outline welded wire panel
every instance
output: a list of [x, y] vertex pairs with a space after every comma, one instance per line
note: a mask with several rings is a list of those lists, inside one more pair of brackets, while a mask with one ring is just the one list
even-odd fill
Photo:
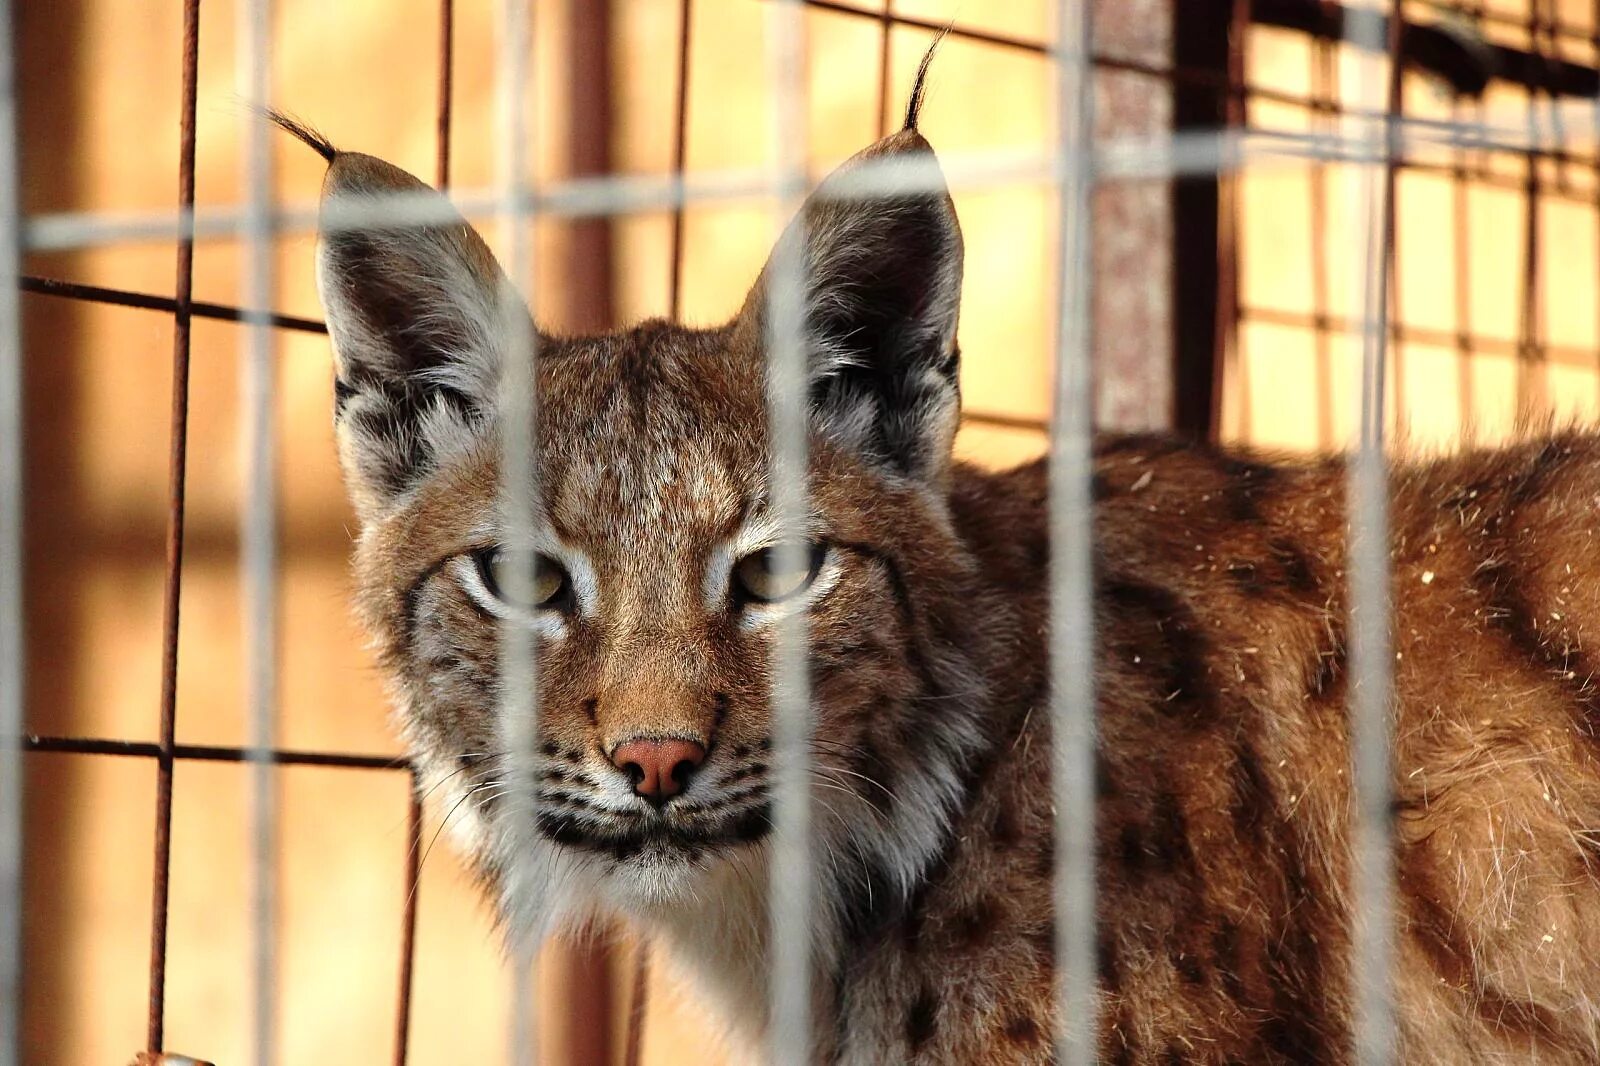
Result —
[[[505, 0], [499, 11], [496, 95], [496, 179], [499, 217], [505, 250], [505, 274], [498, 293], [500, 354], [496, 401], [501, 443], [499, 514], [502, 541], [513, 558], [525, 562], [512, 567], [513, 578], [532, 586], [536, 505], [536, 338], [530, 314], [534, 266], [531, 240], [532, 208], [527, 192], [527, 147], [531, 131], [525, 101], [533, 29], [529, 7], [523, 0]], [[535, 862], [537, 842], [534, 829], [537, 805], [538, 683], [535, 634], [510, 614], [500, 627], [499, 656], [501, 690], [498, 724], [504, 767], [502, 800], [517, 814], [510, 820], [511, 856], [501, 889], [511, 939], [507, 956], [512, 1002], [507, 1036], [509, 1061], [515, 1066], [530, 1066], [538, 1060], [538, 1018], [533, 997], [539, 930], [527, 922], [539, 906], [540, 876], [551, 872]]]
[[[774, 821], [770, 858], [770, 964], [771, 1060], [775, 1066], [806, 1066], [813, 1061], [811, 957], [815, 881], [811, 837], [811, 730], [806, 611], [779, 616], [773, 628], [771, 709]], [[805, 226], [802, 220], [784, 230], [769, 263], [766, 294], [767, 404], [770, 448], [769, 505], [780, 535], [774, 561], [779, 572], [799, 572], [807, 568], [806, 483], [808, 419]], [[805, 28], [803, 3], [781, 0], [768, 10], [767, 34], [774, 103], [774, 155], [780, 211], [786, 215], [798, 207], [804, 186], [806, 157]]]
[[244, 606], [246, 704], [249, 722], [250, 808], [252, 1053], [254, 1062], [266, 1066], [276, 1061], [277, 961], [278, 957], [277, 780], [273, 763], [278, 691], [278, 609], [277, 598], [275, 375], [271, 323], [260, 310], [270, 306], [273, 293], [273, 234], [271, 210], [271, 128], [263, 110], [269, 101], [271, 0], [238, 0], [239, 95], [253, 107], [247, 119], [244, 143], [243, 278], [243, 320], [241, 374], [241, 408], [244, 419], [246, 482], [241, 517], [241, 560]]
[[[1355, 1060], [1364, 1066], [1391, 1062], [1395, 1053], [1393, 986], [1394, 885], [1392, 820], [1392, 659], [1390, 627], [1388, 472], [1384, 449], [1388, 269], [1392, 237], [1390, 221], [1394, 146], [1381, 119], [1356, 117], [1349, 120], [1349, 136], [1368, 145], [1367, 160], [1351, 167], [1362, 245], [1354, 287], [1361, 337], [1359, 438], [1348, 464], [1350, 725], [1354, 793], [1352, 846], [1353, 878], [1352, 974]], [[1384, 80], [1386, 43], [1398, 40], [1398, 10], [1387, 24], [1375, 8], [1350, 9], [1346, 19], [1359, 115], [1380, 115], [1393, 100]]]
[[22, 449], [23, 445], [19, 226], [18, 153], [13, 14], [10, 0], [0, 0], [0, 1066], [17, 1066], [20, 1060], [22, 853], [22, 737], [24, 724], [23, 579], [22, 537], [23, 531]]
[[[1562, 140], [1596, 127], [1593, 101], [1567, 102], [1550, 120], [1529, 124], [1524, 104], [1454, 124], [1403, 119], [1386, 138], [1382, 51], [1397, 40], [1374, 21], [1351, 17], [1342, 24], [1363, 72], [1346, 123], [1309, 134], [1235, 130], [1111, 140], [1091, 150], [1087, 4], [1063, 2], [1059, 40], [1062, 154], [1010, 153], [946, 157], [950, 187], [967, 190], [1050, 180], [1061, 189], [1060, 285], [1051, 500], [1052, 712], [1056, 718], [1057, 905], [1064, 1061], [1085, 1061], [1094, 1051], [1092, 561], [1089, 498], [1089, 193], [1095, 181], [1220, 173], [1313, 160], [1350, 163], [1351, 191], [1365, 198], [1356, 315], [1313, 314], [1319, 329], [1359, 331], [1363, 341], [1361, 438], [1350, 464], [1352, 740], [1356, 790], [1354, 833], [1356, 1048], [1361, 1062], [1386, 1061], [1394, 1052], [1390, 991], [1392, 901], [1389, 722], [1392, 656], [1388, 631], [1386, 476], [1383, 461], [1385, 352], [1394, 157], [1403, 148], [1530, 150], [1560, 161]], [[531, 4], [506, 3], [502, 15], [500, 169], [495, 186], [462, 196], [468, 214], [502, 219], [509, 249], [503, 415], [506, 537], [514, 542], [536, 513], [534, 338], [522, 309], [531, 276], [530, 215], [535, 212], [574, 218], [672, 208], [677, 249], [684, 205], [779, 198], [786, 217], [797, 205], [805, 163], [801, 6], [844, 7], [791, 0], [771, 5], [779, 139], [777, 167], [668, 178], [591, 178], [529, 190], [522, 152], [531, 139], [521, 118]], [[309, 205], [271, 212], [264, 132], [252, 120], [245, 167], [250, 196], [240, 205], [201, 212], [200, 238], [247, 238], [245, 310], [203, 303], [189, 313], [246, 323], [245, 393], [251, 479], [243, 522], [249, 639], [250, 744], [243, 750], [46, 738], [30, 740], [29, 750], [248, 760], [255, 798], [257, 1057], [272, 1051], [273, 765], [315, 756], [318, 765], [377, 765], [329, 753], [284, 753], [271, 748], [276, 688], [270, 350], [265, 325], [318, 330], [319, 323], [264, 314], [271, 293], [270, 234], [309, 229], [316, 213]], [[18, 387], [14, 114], [9, 94], [0, 101], [0, 300], [0, 743], [0, 1066], [16, 1061], [18, 827], [21, 711], [20, 413]], [[778, 1061], [809, 1061], [810, 810], [805, 782], [809, 732], [804, 621], [779, 632], [774, 663], [773, 721], [778, 760], [773, 911], [773, 1034]], [[805, 493], [803, 260], [795, 243], [778, 248], [769, 295], [772, 504], [796, 545], [804, 540]], [[27, 230], [35, 247], [66, 249], [182, 236], [184, 219], [164, 211], [146, 215], [68, 214], [29, 220]], [[506, 631], [505, 750], [523, 755], [537, 751], [537, 667], [529, 634]], [[267, 3], [241, 4], [243, 95], [265, 101]], [[332, 227], [445, 220], [432, 197], [329, 214]], [[513, 1061], [532, 1061], [536, 1034], [531, 1007], [531, 943], [517, 959]], [[186, 301], [24, 278], [31, 290], [179, 312]], [[1437, 334], [1474, 351], [1492, 343], [1546, 349], [1529, 288], [1520, 342]], [[524, 811], [537, 801], [531, 768], [512, 766]], [[937, 23], [890, 17], [886, 8], [853, 13], [895, 24], [937, 28]], [[1545, 187], [1529, 157], [1529, 201], [1563, 191]], [[678, 92], [687, 99], [687, 25], [684, 21]], [[682, 170], [686, 104], [680, 99], [676, 170]], [[862, 196], [893, 191], [863, 170]], [[447, 150], [448, 92], [441, 93], [441, 149]], [[1257, 4], [1257, 16], [1269, 21], [1287, 5]], [[901, 174], [893, 188], [916, 188], [919, 178]], [[0, 63], [8, 76], [11, 41], [5, 38]], [[1526, 251], [1530, 279], [1541, 256]], [[674, 295], [682, 267], [675, 250]]]
[[1087, 0], [1063, 0], [1057, 6], [1057, 99], [1060, 153], [1058, 270], [1055, 375], [1049, 467], [1049, 529], [1051, 550], [1049, 580], [1050, 717], [1052, 742], [1052, 786], [1055, 816], [1054, 891], [1058, 1061], [1069, 1066], [1096, 1061], [1097, 1031], [1095, 955], [1095, 745], [1093, 595], [1092, 448], [1091, 197], [1095, 174], [1091, 165], [1094, 100], [1092, 79], [1090, 6]]

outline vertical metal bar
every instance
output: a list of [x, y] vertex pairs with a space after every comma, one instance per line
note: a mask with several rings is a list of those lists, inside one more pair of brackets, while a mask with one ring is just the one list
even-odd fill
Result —
[[642, 1059], [643, 1037], [649, 1002], [648, 988], [650, 969], [650, 941], [641, 937], [635, 952], [626, 1040], [623, 1061], [625, 1066], [640, 1066]]
[[241, 553], [250, 767], [253, 1053], [257, 1066], [268, 1066], [276, 1060], [277, 784], [273, 762], [277, 705], [276, 500], [276, 448], [273, 340], [268, 313], [274, 291], [271, 217], [272, 176], [269, 126], [264, 109], [269, 101], [271, 0], [239, 0], [238, 72], [240, 97], [250, 104], [244, 140], [245, 211], [242, 292], [244, 347], [241, 369], [242, 403], [245, 419], [246, 481], [241, 520]]
[[[524, 100], [532, 41], [532, 16], [523, 0], [503, 0], [500, 9], [496, 96], [498, 127], [496, 165], [507, 273], [497, 300], [503, 341], [496, 405], [501, 433], [500, 507], [503, 539], [513, 553], [529, 565], [513, 567], [518, 579], [531, 583], [532, 523], [535, 501], [535, 338], [529, 313], [533, 288], [532, 219], [527, 173], [530, 129]], [[538, 1060], [538, 1018], [533, 1006], [537, 931], [517, 925], [540, 886], [529, 861], [536, 845], [533, 829], [538, 792], [534, 762], [538, 730], [536, 643], [532, 631], [508, 618], [500, 628], [501, 701], [499, 731], [506, 764], [508, 807], [518, 813], [509, 826], [514, 859], [504, 874], [502, 906], [509, 917], [512, 1001], [507, 1050], [512, 1066], [530, 1066]]]
[[[1329, 318], [1329, 288], [1327, 215], [1328, 199], [1328, 165], [1323, 159], [1315, 159], [1310, 168], [1311, 232], [1309, 241], [1313, 314], [1315, 383], [1316, 387], [1316, 438], [1320, 449], [1331, 449], [1334, 445], [1333, 404], [1334, 393], [1332, 339]], [[1311, 79], [1313, 100], [1312, 129], [1319, 134], [1337, 134], [1337, 85], [1334, 44], [1321, 36], [1311, 41]]]
[[440, 9], [438, 90], [436, 120], [436, 186], [441, 190], [446, 189], [450, 183], [451, 141], [453, 117], [453, 84], [454, 0], [441, 0]]
[[1397, 224], [1398, 178], [1403, 161], [1403, 132], [1400, 124], [1404, 115], [1402, 46], [1405, 23], [1403, 16], [1405, 0], [1394, 0], [1394, 11], [1387, 24], [1385, 47], [1389, 63], [1384, 106], [1388, 119], [1388, 135], [1385, 141], [1381, 211], [1382, 236], [1379, 287], [1383, 312], [1378, 324], [1384, 331], [1386, 359], [1384, 378], [1392, 394], [1385, 402], [1386, 408], [1393, 411], [1393, 431], [1403, 440], [1408, 432], [1409, 418], [1404, 388], [1404, 362], [1405, 350], [1400, 328], [1402, 314], [1396, 264], [1398, 260], [1398, 228]]
[[406, 1066], [408, 1058], [418, 905], [422, 857], [423, 808], [420, 776], [412, 769], [409, 785], [406, 879], [407, 888], [403, 910], [398, 1001], [396, 1019], [395, 1066]]
[[[1217, 288], [1215, 318], [1213, 325], [1213, 374], [1207, 382], [1208, 419], [1211, 440], [1217, 437], [1221, 429], [1223, 369], [1231, 349], [1238, 386], [1241, 436], [1248, 437], [1252, 427], [1248, 361], [1239, 326], [1241, 319], [1241, 274], [1240, 235], [1242, 216], [1240, 190], [1242, 175], [1236, 172], [1218, 179], [1219, 195], [1217, 230]], [[1224, 109], [1227, 133], [1235, 133], [1248, 126], [1246, 50], [1252, 23], [1252, 0], [1232, 0], [1228, 19], [1226, 82]]]
[[277, 873], [277, 785], [272, 757], [277, 702], [276, 503], [276, 449], [273, 339], [268, 312], [273, 296], [273, 257], [271, 217], [272, 175], [268, 122], [263, 111], [269, 101], [271, 0], [239, 0], [238, 76], [240, 97], [250, 104], [244, 140], [245, 213], [242, 294], [244, 340], [241, 377], [247, 476], [241, 518], [241, 552], [250, 771], [253, 1046], [254, 1062], [267, 1066], [275, 1061]]
[[23, 898], [23, 784], [22, 737], [24, 728], [23, 563], [23, 425], [20, 277], [20, 213], [14, 22], [11, 0], [0, 0], [0, 1066], [17, 1066], [20, 1062], [20, 1000], [22, 989], [21, 913]]
[[[811, 942], [813, 881], [809, 776], [811, 734], [806, 615], [799, 611], [780, 619], [774, 629], [771, 707], [774, 750], [774, 826], [769, 889], [772, 956], [770, 968], [771, 1061], [777, 1066], [809, 1066], [812, 1060]], [[807, 461], [805, 228], [803, 219], [784, 230], [773, 253], [766, 296], [767, 392], [772, 511], [783, 534], [776, 552], [780, 571], [804, 569]], [[800, 0], [779, 0], [768, 9], [767, 36], [774, 105], [773, 147], [780, 211], [786, 215], [801, 203], [806, 167], [805, 12]]]
[[[405, 869], [406, 891], [403, 908], [394, 1060], [397, 1066], [406, 1066], [409, 1056], [410, 1023], [413, 993], [422, 854], [423, 807], [421, 778], [413, 767], [409, 783], [407, 860]], [[440, 0], [440, 12], [435, 184], [442, 191], [448, 188], [450, 181], [450, 156], [453, 115], [453, 72], [454, 0]]]
[[[678, 53], [677, 58], [677, 92], [675, 106], [675, 128], [672, 165], [674, 175], [682, 182], [686, 170], [688, 113], [690, 94], [692, 10], [692, 0], [680, 0]], [[673, 209], [671, 241], [671, 259], [669, 285], [669, 316], [674, 321], [679, 321], [682, 313], [682, 287], [685, 217], [685, 207], [680, 201]]]
[[1097, 1058], [1095, 813], [1095, 714], [1093, 604], [1093, 518], [1091, 501], [1093, 396], [1091, 296], [1094, 99], [1091, 0], [1058, 0], [1056, 53], [1060, 223], [1054, 396], [1049, 459], [1050, 607], [1049, 651], [1053, 797], [1055, 814], [1054, 899], [1058, 1018], [1055, 1040], [1057, 1060], [1065, 1066], [1093, 1063]]
[[889, 133], [889, 102], [892, 90], [891, 71], [891, 48], [894, 24], [893, 0], [883, 0], [883, 10], [880, 17], [881, 25], [879, 47], [879, 85], [877, 107], [877, 135], [880, 140]]
[[[184, 534], [194, 240], [190, 231], [178, 238], [174, 298], [174, 338], [169, 428], [170, 440], [162, 647], [162, 666], [152, 898], [147, 1049], [155, 1053], [164, 1049], [164, 1010], [168, 923], [177, 677]], [[178, 191], [180, 218], [192, 219], [195, 195], [195, 126], [197, 91], [199, 0], [187, 0], [184, 5]]]
[[[1353, 1050], [1356, 1063], [1372, 1066], [1392, 1061], [1396, 1050], [1392, 995], [1393, 879], [1391, 810], [1392, 788], [1388, 474], [1384, 446], [1384, 394], [1386, 373], [1387, 299], [1392, 174], [1385, 174], [1394, 153], [1395, 115], [1384, 118], [1354, 117], [1354, 140], [1366, 157], [1352, 165], [1359, 223], [1364, 241], [1356, 280], [1361, 341], [1359, 441], [1348, 462], [1350, 713], [1354, 787], [1352, 972], [1354, 1013]], [[1358, 115], [1379, 115], [1384, 109], [1385, 20], [1374, 7], [1348, 6], [1345, 27], [1356, 72], [1353, 84]], [[1401, 20], [1398, 8], [1387, 21], [1390, 54], [1397, 57]], [[1400, 65], [1390, 61], [1389, 108], [1395, 104]]]
[[[1459, 406], [1459, 433], [1462, 443], [1470, 444], [1476, 436], [1473, 369], [1475, 358], [1472, 315], [1473, 295], [1470, 247], [1471, 233], [1470, 190], [1474, 151], [1459, 145], [1452, 151], [1453, 271], [1454, 338]], [[1481, 97], [1474, 100], [1457, 99], [1452, 102], [1451, 119], [1457, 122], [1464, 122], [1469, 108], [1480, 125], [1486, 117]], [[1464, 5], [1462, 14], [1473, 18], [1475, 29], [1483, 14], [1482, 4]]]
[[[1517, 415], [1521, 417], [1545, 408], [1548, 402], [1543, 348], [1540, 343], [1539, 304], [1540, 244], [1538, 228], [1541, 187], [1539, 152], [1531, 150], [1524, 155], [1524, 219], [1523, 266], [1519, 313], [1519, 334], [1517, 356]], [[1530, 51], [1538, 56], [1543, 54], [1539, 0], [1530, 0], [1525, 26]], [[1530, 86], [1527, 90], [1526, 113], [1530, 141], [1537, 143], [1541, 122], [1539, 112], [1539, 93]]]
[[[688, 109], [691, 50], [692, 0], [680, 0], [679, 9], [674, 112], [674, 134], [671, 167], [674, 175], [681, 183], [686, 167]], [[642, 935], [636, 944], [626, 1030], [624, 1057], [625, 1066], [638, 1066], [642, 1049], [643, 1035], [648, 1010], [650, 954], [650, 942]], [[681, 201], [673, 208], [670, 243], [668, 318], [676, 323], [681, 317], [684, 231], [685, 223], [684, 205]]]

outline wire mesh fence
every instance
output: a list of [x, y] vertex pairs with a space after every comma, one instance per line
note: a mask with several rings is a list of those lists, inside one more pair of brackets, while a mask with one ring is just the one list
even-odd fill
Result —
[[[1169, 246], [1172, 334], [1171, 357], [1161, 361], [1172, 429], [1202, 438], [1329, 446], [1351, 442], [1352, 617], [1388, 619], [1385, 442], [1410, 430], [1406, 354], [1437, 372], [1439, 352], [1454, 362], [1457, 401], [1450, 432], [1484, 419], [1485, 360], [1509, 362], [1515, 414], [1542, 407], [1572, 414], [1600, 407], [1600, 327], [1591, 296], [1600, 279], [1600, 232], [1572, 288], [1550, 284], [1571, 257], [1570, 237], [1551, 233], [1551, 217], [1600, 226], [1596, 96], [1600, 96], [1600, 12], [1544, 0], [1514, 6], [1254, 1], [1167, 7], [1170, 64], [1112, 52], [1097, 42], [1093, 5], [1065, 0], [1053, 11], [1054, 36], [1034, 38], [900, 10], [817, 0], [747, 0], [765, 13], [773, 166], [691, 171], [689, 149], [693, 97], [695, 0], [676, 4], [671, 172], [657, 177], [583, 173], [554, 183], [528, 180], [530, 5], [508, 2], [499, 10], [495, 181], [476, 191], [452, 185], [455, 5], [438, 5], [434, 178], [470, 220], [500, 222], [511, 306], [539, 309], [536, 280], [558, 268], [539, 259], [531, 227], [543, 218], [611, 221], [667, 212], [668, 311], [683, 311], [691, 214], [701, 207], [748, 203], [791, 215], [807, 184], [807, 11], [877, 25], [876, 126], [883, 132], [901, 91], [889, 61], [895, 35], [948, 32], [952, 40], [1048, 62], [1056, 80], [1054, 143], [1037, 151], [945, 153], [942, 174], [865, 166], [836, 188], [840, 196], [875, 198], [943, 187], [962, 193], [1031, 185], [1054, 198], [1053, 398], [1048, 415], [968, 411], [972, 423], [1050, 433], [1052, 711], [1058, 832], [1056, 900], [1061, 1062], [1094, 1060], [1094, 770], [1091, 444], [1100, 389], [1125, 368], [1099, 360], [1095, 250], [1116, 220], [1096, 211], [1102, 191], [1138, 182], [1172, 182]], [[278, 984], [276, 773], [287, 765], [377, 771], [410, 778], [396, 979], [393, 1061], [407, 1062], [418, 953], [418, 882], [424, 840], [420, 782], [406, 761], [350, 751], [285, 749], [277, 744], [277, 457], [272, 415], [273, 331], [325, 332], [319, 320], [273, 311], [273, 240], [316, 227], [315, 207], [272, 203], [266, 120], [248, 122], [240, 202], [197, 208], [195, 186], [202, 2], [184, 4], [176, 212], [23, 211], [16, 203], [15, 95], [0, 104], [0, 427], [0, 734], [17, 739], [0, 757], [0, 1063], [30, 1061], [19, 1012], [24, 970], [22, 792], [26, 759], [52, 755], [145, 759], [155, 767], [147, 1050], [165, 1050], [174, 791], [192, 762], [248, 765], [254, 783], [252, 1052], [261, 1063], [275, 1058]], [[154, 740], [30, 733], [25, 708], [25, 524], [22, 293], [170, 313], [173, 345], [160, 676]], [[238, 324], [251, 461], [241, 517], [251, 731], [240, 745], [181, 744], [178, 715], [193, 322], [198, 318]], [[1359, 792], [1358, 1061], [1387, 1062], [1394, 1050], [1390, 1010], [1389, 633], [1376, 622], [1352, 630], [1354, 770]], [[803, 512], [804, 261], [781, 240], [769, 297], [773, 483], [792, 522]], [[811, 870], [805, 777], [808, 731], [804, 633], [795, 624], [778, 641], [776, 850], [788, 871]], [[809, 894], [804, 876], [785, 880], [773, 910], [773, 1061], [810, 1062]], [[172, 297], [20, 271], [21, 255], [172, 240], [178, 265]], [[1520, 277], [1510, 332], [1472, 322], [1486, 284], [1471, 255], [1475, 197], [1487, 189], [1520, 197]], [[507, 329], [523, 331], [501, 382], [506, 516], [533, 513], [536, 337], [514, 312]], [[1413, 180], [1437, 181], [1450, 198], [1451, 315], [1438, 317], [1408, 281], [1417, 234], [1403, 218]], [[1249, 181], [1288, 174], [1306, 196], [1302, 240], [1276, 241], [1302, 256], [1303, 289], [1282, 300], [1259, 265], [1273, 255], [1254, 234]], [[525, 628], [505, 626], [505, 750], [536, 750], [536, 663]], [[1171, 90], [1172, 127], [1154, 134], [1119, 131], [1103, 117], [1104, 74], [1150, 78]], [[243, 98], [270, 104], [271, 4], [244, 0], [233, 17]], [[560, 1007], [535, 1002], [531, 943], [514, 951], [507, 1061], [533, 1062], [539, 1018]], [[196, 242], [241, 241], [248, 278], [236, 305], [195, 300]], [[402, 197], [321, 213], [325, 228], [441, 222], [434, 201]], [[623, 1054], [638, 1061], [645, 1005], [636, 990]], [[1306, 403], [1262, 411], [1290, 374]], [[0, 75], [12, 86], [10, 34], [0, 45]], [[1340, 180], [1356, 206], [1333, 218]], [[595, 256], [614, 238], [603, 230], [586, 247]]]

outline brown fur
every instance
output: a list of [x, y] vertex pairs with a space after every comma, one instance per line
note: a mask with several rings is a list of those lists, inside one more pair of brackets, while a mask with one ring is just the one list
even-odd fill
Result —
[[[690, 330], [655, 321], [600, 338], [539, 338], [537, 469], [548, 529], [593, 575], [593, 600], [540, 624], [538, 802], [504, 795], [498, 655], [504, 621], [471, 590], [470, 553], [494, 544], [500, 474], [491, 363], [468, 319], [405, 317], [419, 302], [437, 311], [465, 285], [492, 305], [498, 273], [468, 229], [444, 226], [419, 238], [324, 244], [324, 291], [339, 359], [341, 444], [364, 525], [356, 557], [361, 610], [394, 683], [402, 727], [420, 766], [468, 825], [461, 837], [512, 924], [538, 932], [599, 910], [622, 912], [672, 941], [749, 1043], [763, 1033], [770, 631], [713, 589], [726, 548], [768, 502], [763, 301], [720, 330]], [[819, 303], [847, 320], [819, 319], [808, 486], [813, 526], [830, 555], [808, 614], [816, 763], [818, 1058], [842, 1062], [1045, 1063], [1052, 1040], [1051, 820], [1046, 692], [1046, 476], [1041, 464], [995, 475], [949, 462], [959, 238], [946, 196], [813, 207], [806, 214], [812, 275], [846, 285]], [[1337, 462], [1275, 463], [1146, 437], [1101, 439], [1095, 459], [1101, 1053], [1111, 1063], [1337, 1063], [1350, 1059], [1350, 925], [1344, 472]], [[1600, 772], [1591, 644], [1600, 625], [1594, 510], [1600, 495], [1600, 437], [1572, 433], [1395, 469], [1392, 485], [1399, 906], [1397, 981], [1401, 1057], [1412, 1063], [1600, 1061]], [[607, 754], [637, 735], [692, 738], [711, 752], [684, 794], [654, 813], [632, 798]], [[540, 829], [540, 900], [506, 898], [504, 824], [522, 817]], [[335, 156], [329, 189], [412, 189], [402, 174], [368, 157]], [[909, 130], [862, 157], [883, 159], [927, 150]], [[428, 254], [451, 263], [417, 279]]]

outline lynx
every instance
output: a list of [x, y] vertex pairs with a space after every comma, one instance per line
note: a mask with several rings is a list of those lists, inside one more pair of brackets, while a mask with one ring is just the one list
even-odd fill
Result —
[[[502, 456], [495, 394], [508, 344], [497, 302], [504, 277], [468, 223], [322, 232], [317, 269], [335, 356], [335, 414], [342, 463], [361, 528], [355, 554], [359, 609], [393, 686], [399, 726], [422, 777], [511, 928], [535, 937], [600, 913], [623, 916], [666, 941], [753, 1055], [766, 1039], [772, 648], [776, 623], [804, 611], [812, 692], [817, 922], [814, 934], [815, 1057], [828, 1063], [1047, 1063], [1053, 1042], [1052, 825], [1046, 659], [1047, 485], [1042, 463], [994, 474], [954, 461], [962, 239], [950, 196], [939, 190], [852, 201], [829, 193], [865, 164], [929, 168], [933, 150], [917, 129], [918, 91], [902, 129], [847, 161], [802, 207], [810, 433], [805, 543], [787, 552], [768, 497], [767, 269], [732, 322], [704, 330], [656, 320], [597, 337], [538, 336], [535, 544], [510, 545], [498, 506]], [[1350, 792], [1343, 469], [1336, 460], [1276, 461], [1153, 437], [1104, 437], [1095, 451], [1099, 1055], [1109, 1063], [1340, 1063], [1352, 1058]], [[1400, 1057], [1408, 1063], [1600, 1062], [1600, 695], [1589, 645], [1599, 639], [1600, 436], [1571, 432], [1392, 470], [1398, 909], [1395, 972]], [[531, 810], [506, 798], [499, 632], [509, 621], [537, 639], [537, 801]], [[404, 171], [281, 121], [327, 160], [326, 205], [429, 190]], [[505, 872], [521, 860], [543, 874], [536, 891], [505, 900]]]

